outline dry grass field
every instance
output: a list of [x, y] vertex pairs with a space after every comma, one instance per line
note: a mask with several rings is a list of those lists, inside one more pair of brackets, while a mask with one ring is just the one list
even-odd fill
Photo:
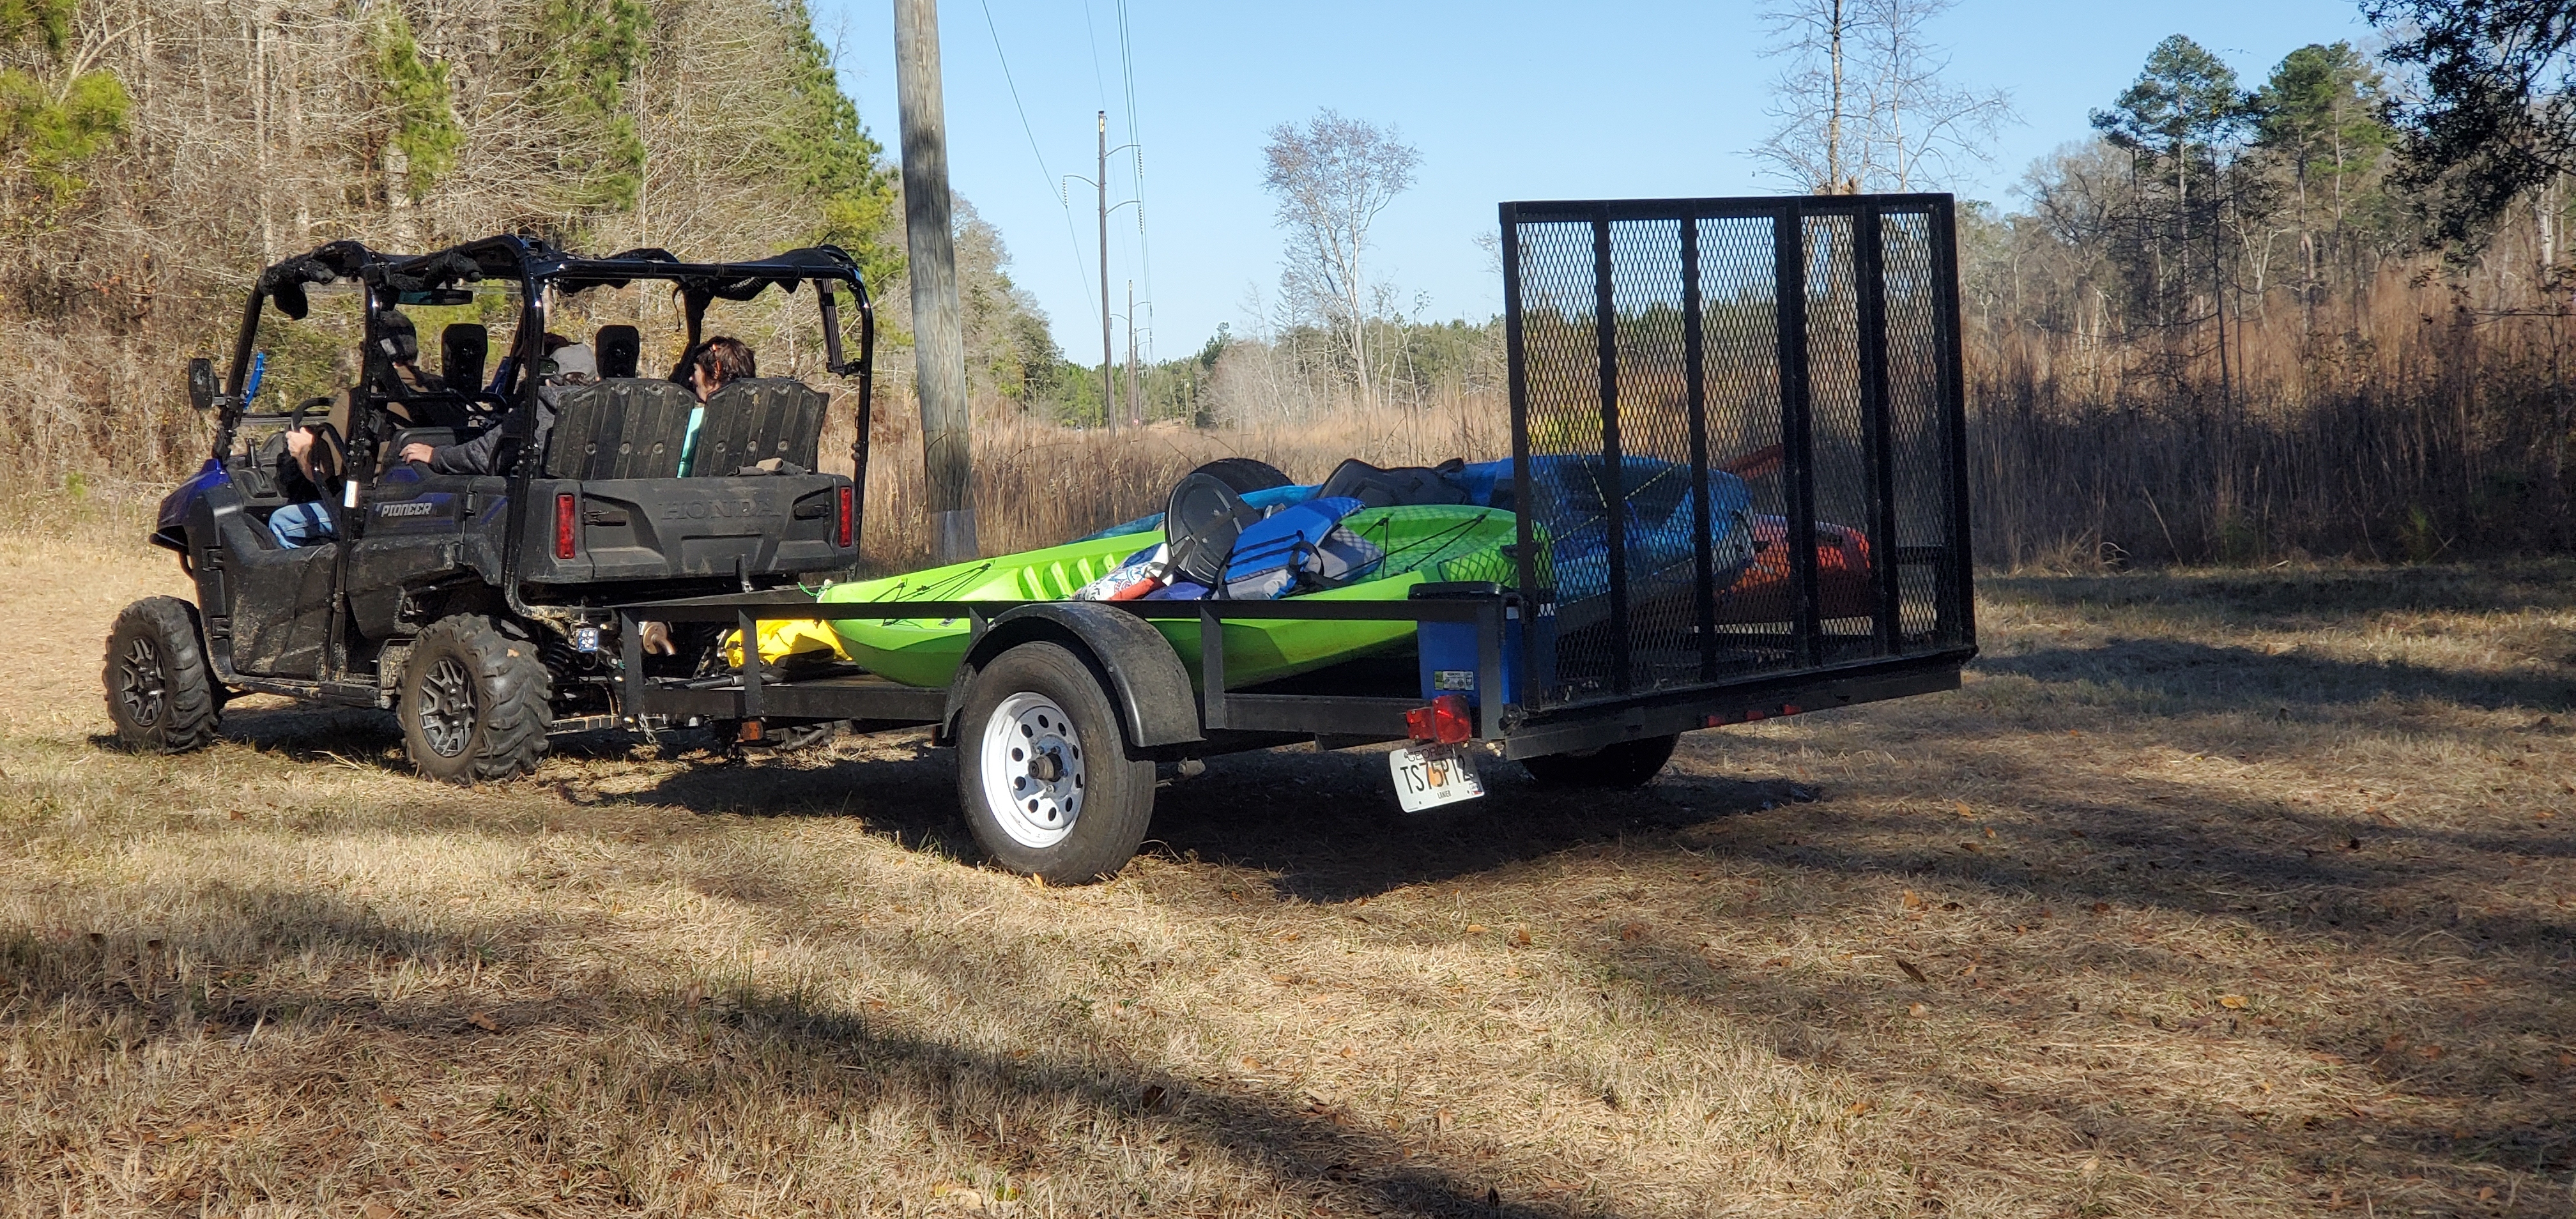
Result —
[[1982, 607], [1987, 652], [1959, 693], [1688, 738], [1672, 770], [1642, 793], [1554, 797], [1491, 765], [1492, 798], [1443, 817], [1397, 815], [1376, 753], [1236, 756], [1164, 792], [1149, 853], [1111, 884], [1056, 890], [974, 867], [952, 816], [949, 760], [901, 736], [742, 766], [579, 738], [529, 781], [469, 793], [407, 776], [384, 718], [239, 700], [217, 749], [184, 758], [130, 757], [103, 744], [99, 641], [121, 603], [179, 583], [128, 507], [0, 539], [0, 1215], [722, 1215], [2570, 1215], [2576, 1184], [2576, 564], [1990, 578]]

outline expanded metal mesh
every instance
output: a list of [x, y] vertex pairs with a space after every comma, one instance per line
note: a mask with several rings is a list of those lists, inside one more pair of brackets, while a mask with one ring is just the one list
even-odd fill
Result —
[[1503, 223], [1524, 596], [1556, 603], [1553, 678], [1542, 705], [1592, 701], [1960, 647], [1972, 642], [1968, 602], [1951, 201], [1941, 196], [1858, 196], [1841, 198], [1503, 205]]

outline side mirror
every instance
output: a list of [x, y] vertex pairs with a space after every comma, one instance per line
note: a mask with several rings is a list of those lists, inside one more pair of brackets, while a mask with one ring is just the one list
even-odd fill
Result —
[[218, 384], [210, 359], [202, 356], [190, 359], [187, 365], [188, 392], [192, 406], [201, 413], [212, 410], [219, 392]]

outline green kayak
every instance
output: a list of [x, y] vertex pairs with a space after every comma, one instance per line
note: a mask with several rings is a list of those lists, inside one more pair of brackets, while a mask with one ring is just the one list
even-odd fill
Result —
[[[1416, 506], [1354, 511], [1340, 524], [1386, 553], [1371, 578], [1333, 589], [1298, 595], [1300, 600], [1349, 601], [1405, 600], [1416, 583], [1479, 580], [1509, 583], [1517, 579], [1503, 550], [1515, 538], [1515, 519], [1511, 513], [1470, 506]], [[1161, 531], [1150, 531], [1082, 542], [827, 588], [819, 600], [838, 605], [944, 600], [1013, 602], [1058, 601], [1164, 540]], [[1239, 620], [1223, 624], [1227, 684], [1235, 687], [1285, 677], [1411, 643], [1415, 629], [1411, 621]], [[874, 673], [907, 685], [934, 687], [948, 685], [971, 640], [964, 619], [836, 618], [828, 622], [852, 659]], [[1156, 622], [1197, 682], [1200, 656], [1199, 623], [1191, 619]]]

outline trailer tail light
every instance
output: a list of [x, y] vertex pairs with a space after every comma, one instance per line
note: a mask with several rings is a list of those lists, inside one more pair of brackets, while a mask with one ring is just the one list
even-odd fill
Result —
[[564, 493], [556, 497], [554, 550], [556, 559], [569, 560], [575, 556], [578, 525], [576, 495]]
[[853, 546], [854, 524], [854, 486], [844, 485], [837, 488], [837, 522], [834, 536], [836, 548], [847, 549]]
[[1461, 695], [1445, 694], [1434, 698], [1430, 704], [1406, 711], [1406, 721], [1411, 739], [1444, 744], [1459, 744], [1473, 737], [1473, 721], [1468, 703]]

